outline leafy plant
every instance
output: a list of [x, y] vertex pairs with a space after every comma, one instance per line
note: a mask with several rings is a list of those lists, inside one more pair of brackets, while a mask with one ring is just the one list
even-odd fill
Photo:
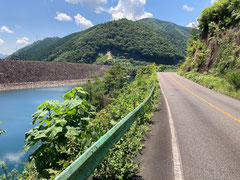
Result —
[[33, 114], [33, 119], [32, 124], [40, 124], [25, 134], [25, 141], [28, 143], [24, 146], [24, 150], [28, 150], [32, 146], [38, 145], [38, 147], [29, 157], [30, 162], [34, 161], [35, 165], [40, 177], [50, 178], [51, 173], [55, 175], [65, 168], [80, 154], [95, 141], [99, 138], [98, 133], [96, 133], [96, 127], [88, 126], [96, 115], [95, 108], [88, 103], [89, 97], [88, 93], [80, 87], [73, 89], [65, 94], [63, 102], [53, 100], [44, 102], [38, 107], [38, 111]]
[[14, 180], [21, 179], [21, 176], [16, 169], [14, 169], [10, 172], [8, 172], [8, 169], [6, 163], [2, 162], [0, 166], [4, 173], [3, 175], [0, 175], [0, 179], [3, 180]]

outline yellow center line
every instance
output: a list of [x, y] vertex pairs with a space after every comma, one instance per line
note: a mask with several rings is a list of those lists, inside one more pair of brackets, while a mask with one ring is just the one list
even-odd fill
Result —
[[199, 99], [211, 106], [224, 114], [238, 122], [240, 122], [240, 119], [237, 119], [237, 118], [233, 116], [228, 113], [227, 113], [221, 109], [214, 105], [209, 102], [203, 98], [193, 92], [187, 88], [185, 87], [173, 78], [171, 79], [174, 80], [177, 84], [190, 93]]

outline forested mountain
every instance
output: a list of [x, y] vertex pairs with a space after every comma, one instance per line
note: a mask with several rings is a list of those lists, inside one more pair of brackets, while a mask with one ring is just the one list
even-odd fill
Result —
[[187, 27], [185, 27], [179, 26], [173, 23], [151, 18], [147, 18], [139, 21], [139, 22], [148, 27], [156, 32], [161, 36], [164, 37], [173, 44], [185, 55], [186, 55], [187, 44], [187, 40], [189, 37], [190, 31], [191, 29]]
[[[173, 43], [174, 35], [177, 31], [182, 36], [177, 35], [176, 40], [178, 36], [181, 37], [185, 43], [187, 39], [187, 29], [186, 32], [179, 27], [179, 29], [173, 25], [166, 26], [167, 22], [164, 22], [163, 28], [156, 27], [152, 21], [148, 19], [146, 22], [135, 22], [125, 19], [116, 21], [112, 21], [102, 24], [100, 24], [81, 32], [74, 33], [65, 37], [56, 40], [56, 41], [43, 46], [42, 45], [45, 40], [41, 43], [35, 43], [20, 50], [8, 57], [8, 59], [40, 60], [53, 61], [83, 62], [88, 63], [93, 63], [100, 53], [104, 54], [110, 51], [114, 57], [120, 57], [131, 58], [142, 61], [154, 61], [158, 63], [169, 64], [175, 64], [184, 58], [184, 52], [182, 49], [182, 44]], [[176, 29], [170, 31], [171, 27]], [[170, 35], [166, 35], [168, 30]], [[152, 26], [154, 26], [154, 30], [152, 30]]]
[[14, 59], [21, 59], [23, 58], [25, 60], [31, 59], [35, 59], [37, 57], [41, 56], [41, 50], [44, 48], [49, 46], [61, 38], [57, 37], [49, 37], [51, 38], [46, 38], [42, 40], [37, 41], [30, 45], [23, 48], [19, 50], [11, 56], [10, 57]]

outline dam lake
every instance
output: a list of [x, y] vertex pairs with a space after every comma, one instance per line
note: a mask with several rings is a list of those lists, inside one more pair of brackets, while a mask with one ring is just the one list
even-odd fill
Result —
[[[0, 129], [6, 130], [7, 132], [0, 135], [0, 164], [3, 162], [7, 163], [8, 171], [10, 171], [15, 168], [20, 172], [22, 172], [23, 168], [22, 162], [27, 162], [27, 158], [30, 153], [31, 149], [27, 152], [23, 151], [22, 148], [25, 144], [24, 140], [26, 131], [27, 132], [35, 126], [30, 124], [32, 120], [32, 114], [37, 111], [36, 107], [46, 100], [61, 100], [64, 93], [70, 90], [76, 86], [65, 86], [63, 87], [42, 88], [36, 89], [28, 89], [24, 90], [8, 91], [0, 92], [0, 121], [4, 121], [0, 125]], [[0, 175], [4, 173], [0, 170]]]

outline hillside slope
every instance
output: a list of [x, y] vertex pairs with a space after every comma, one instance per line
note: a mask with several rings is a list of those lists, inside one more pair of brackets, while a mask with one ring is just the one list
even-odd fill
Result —
[[189, 40], [188, 45], [187, 58], [183, 66], [183, 70], [187, 72], [187, 71], [206, 72], [213, 71], [217, 73], [217, 75], [223, 75], [232, 70], [240, 69], [240, 4], [240, 0], [220, 0], [209, 7], [204, 9], [199, 19], [199, 26], [200, 34], [196, 34]]
[[189, 37], [191, 29], [187, 27], [185, 27], [179, 26], [173, 23], [159, 20], [157, 19], [151, 18], [147, 18], [145, 19], [139, 20], [139, 22], [153, 30], [157, 32], [160, 36], [164, 37], [174, 45], [185, 55], [186, 55], [187, 45], [187, 40]]
[[154, 61], [158, 63], [169, 64], [176, 64], [180, 60], [184, 58], [184, 52], [181, 50], [182, 46], [177, 46], [157, 32], [139, 22], [135, 22], [124, 19], [116, 21], [112, 21], [102, 24], [93, 27], [84, 31], [72, 34], [62, 38], [47, 46], [34, 49], [39, 49], [33, 53], [31, 50], [22, 52], [22, 50], [20, 50], [8, 57], [8, 59], [40, 60], [53, 61], [61, 61], [76, 62], [93, 63], [100, 53], [106, 54], [110, 50], [114, 57], [119, 57], [134, 58], [135, 60], [148, 61]]
[[186, 60], [182, 66], [179, 74], [183, 74], [187, 77], [208, 87], [229, 95], [240, 99], [240, 0], [219, 0], [210, 7], [204, 9], [199, 19], [199, 27], [200, 33], [193, 34], [192, 38], [188, 42], [187, 56]]
[[35, 59], [37, 57], [41, 56], [42, 50], [42, 49], [51, 45], [60, 39], [59, 37], [49, 37], [51, 38], [46, 38], [42, 40], [37, 41], [30, 45], [23, 48], [22, 48], [12, 55], [8, 57], [18, 60], [19, 59], [25, 58], [24, 59], [26, 60], [31, 59]]

